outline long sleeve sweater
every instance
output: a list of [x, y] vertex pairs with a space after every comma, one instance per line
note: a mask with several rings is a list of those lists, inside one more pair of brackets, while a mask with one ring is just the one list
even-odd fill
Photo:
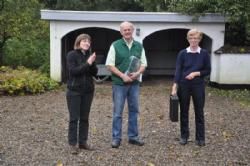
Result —
[[[174, 80], [174, 82], [178, 84], [181, 83], [203, 83], [204, 81], [204, 77], [209, 75], [211, 71], [211, 66], [210, 57], [206, 49], [201, 49], [199, 54], [197, 51], [196, 53], [187, 52], [187, 49], [184, 49], [180, 51], [177, 57], [176, 66], [176, 70]], [[200, 72], [200, 76], [196, 76], [194, 79], [190, 80], [184, 78], [192, 72]]]

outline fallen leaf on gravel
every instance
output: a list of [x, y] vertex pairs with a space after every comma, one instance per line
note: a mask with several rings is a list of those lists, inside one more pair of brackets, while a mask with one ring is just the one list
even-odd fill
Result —
[[156, 166], [152, 163], [150, 162], [146, 165], [149, 166]]
[[98, 155], [97, 160], [99, 160], [99, 161], [103, 159], [100, 155], [99, 157]]
[[95, 126], [94, 126], [92, 130], [93, 134], [96, 134], [97, 130]]
[[232, 136], [233, 137], [231, 133], [224, 131], [222, 133], [225, 141], [229, 140]]
[[198, 155], [199, 153], [199, 151], [197, 150], [195, 150], [192, 152], [194, 156]]
[[58, 160], [56, 166], [63, 166], [63, 164], [61, 160]]
[[170, 149], [174, 149], [176, 147], [173, 145], [169, 145], [168, 148]]
[[158, 115], [158, 118], [162, 120], [164, 117], [164, 115]]

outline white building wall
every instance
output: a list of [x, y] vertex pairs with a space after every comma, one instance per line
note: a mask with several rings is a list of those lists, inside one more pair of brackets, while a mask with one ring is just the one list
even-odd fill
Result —
[[59, 82], [63, 79], [61, 77], [62, 66], [61, 57], [62, 59], [61, 52], [61, 40], [60, 29], [61, 29], [56, 22], [52, 21], [51, 20], [50, 27], [50, 77], [55, 80]]
[[[101, 21], [99, 17], [96, 21], [91, 20], [89, 21], [80, 19], [81, 15], [87, 14], [90, 16], [94, 15], [93, 19], [96, 19], [98, 15], [98, 12], [93, 12], [93, 14], [89, 12], [69, 12], [69, 15], [67, 15], [68, 11], [53, 11], [45, 10], [41, 12], [44, 19], [50, 19], [50, 60], [51, 78], [58, 81], [62, 81], [61, 74], [62, 68], [61, 49], [61, 42], [62, 38], [70, 32], [78, 29], [95, 27], [106, 28], [115, 30], [119, 31], [119, 26], [121, 22], [123, 17], [127, 18], [131, 18], [135, 25], [135, 29], [140, 28], [140, 35], [138, 36], [134, 35], [134, 38], [139, 41], [142, 42], [144, 38], [153, 33], [161, 30], [174, 29], [180, 28], [181, 29], [186, 29], [197, 28], [208, 36], [212, 39], [211, 60], [212, 70], [210, 78], [210, 81], [218, 82], [220, 60], [214, 55], [214, 51], [224, 45], [224, 34], [225, 28], [223, 20], [220, 16], [210, 16], [204, 19], [206, 21], [192, 22], [192, 21], [190, 16], [185, 16], [177, 14], [171, 13], [160, 14], [148, 13], [143, 18], [143, 13], [132, 13], [131, 17], [129, 17], [129, 13], [126, 14], [117, 12], [117, 15], [110, 12], [104, 13], [99, 13], [101, 18], [102, 15], [108, 19]], [[117, 17], [114, 17], [115, 21], [110, 21], [112, 20], [109, 14]], [[65, 21], [63, 17], [65, 12], [66, 19]], [[148, 17], [150, 21], [145, 21]], [[119, 13], [122, 16], [119, 19]], [[77, 17], [73, 14], [80, 15]], [[159, 21], [155, 20], [159, 17]], [[76, 20], [70, 20], [71, 18]], [[164, 19], [166, 14], [166, 19]], [[170, 19], [168, 23], [168, 18]]]
[[[217, 82], [218, 78], [217, 79], [219, 69], [218, 66], [218, 58], [214, 56], [214, 51], [218, 49], [224, 45], [224, 25], [210, 24], [197, 24], [187, 23], [183, 24], [169, 23], [170, 24], [164, 23], [135, 23], [135, 29], [140, 28], [140, 36], [134, 35], [135, 40], [142, 42], [144, 38], [153, 33], [159, 31], [169, 29], [175, 29], [177, 28], [182, 29], [186, 29], [197, 28], [212, 39], [212, 46], [211, 63], [212, 69], [210, 77], [210, 81]], [[106, 28], [115, 30], [119, 31], [119, 26], [120, 22], [108, 22], [110, 23], [102, 22], [69, 22], [51, 21], [51, 61], [51, 78], [61, 82], [61, 69], [62, 71], [61, 62], [61, 39], [70, 32], [78, 29], [91, 27], [95, 27]], [[186, 40], [185, 38], [182, 40]]]
[[219, 69], [217, 73], [218, 77], [216, 82], [220, 84], [250, 84], [250, 73], [249, 75], [250, 68], [249, 61], [250, 63], [250, 58], [249, 54], [221, 54], [216, 56], [218, 59], [218, 63]]

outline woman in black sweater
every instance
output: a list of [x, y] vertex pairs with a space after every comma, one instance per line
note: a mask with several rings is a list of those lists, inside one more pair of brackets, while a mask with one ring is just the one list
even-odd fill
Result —
[[70, 51], [67, 55], [67, 65], [69, 73], [69, 78], [67, 82], [67, 89], [66, 96], [69, 113], [68, 143], [73, 151], [77, 154], [77, 142], [79, 148], [89, 150], [91, 149], [87, 142], [88, 137], [89, 121], [89, 114], [94, 94], [94, 83], [92, 77], [96, 75], [98, 70], [95, 63], [96, 55], [95, 53], [91, 53], [90, 49], [91, 41], [91, 37], [86, 34], [80, 34], [76, 39], [74, 45], [74, 50]]
[[[195, 137], [197, 145], [201, 146], [205, 146], [205, 135], [204, 112], [203, 110], [205, 101], [205, 88], [204, 77], [209, 75], [211, 71], [210, 57], [207, 50], [200, 48], [199, 44], [202, 38], [202, 33], [196, 29], [190, 29], [187, 34], [187, 39], [189, 43], [189, 47], [180, 51], [177, 58], [175, 76], [171, 94], [174, 95], [178, 94], [179, 99], [180, 103], [180, 125], [181, 133], [180, 144], [183, 145], [187, 144], [187, 141], [189, 137], [189, 112], [190, 100], [192, 96], [194, 106], [195, 116], [196, 133]], [[178, 87], [178, 93], [177, 90], [177, 85]]]

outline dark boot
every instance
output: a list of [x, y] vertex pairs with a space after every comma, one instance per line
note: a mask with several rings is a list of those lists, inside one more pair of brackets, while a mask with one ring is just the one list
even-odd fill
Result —
[[87, 143], [86, 141], [85, 143], [81, 144], [79, 144], [79, 149], [89, 150], [93, 150]]

